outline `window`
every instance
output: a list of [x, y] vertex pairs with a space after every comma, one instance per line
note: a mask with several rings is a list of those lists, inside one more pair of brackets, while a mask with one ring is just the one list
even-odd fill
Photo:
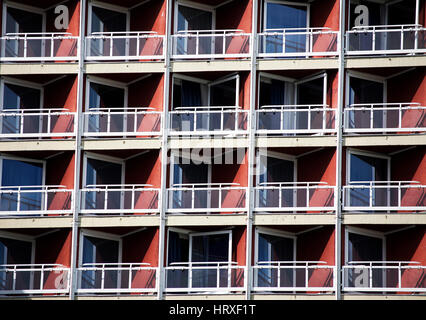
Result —
[[[45, 163], [41, 161], [2, 157], [1, 160], [1, 185], [4, 190], [11, 190], [11, 193], [1, 193], [0, 204], [1, 211], [17, 211], [19, 205], [19, 211], [24, 211], [41, 210], [43, 205], [43, 198], [39, 188], [44, 184], [44, 171]], [[19, 194], [18, 187], [20, 187], [23, 192]]]
[[[348, 183], [354, 186], [353, 188], [349, 189], [349, 202], [350, 206], [370, 206], [370, 202], [372, 206], [388, 206], [390, 195], [385, 183], [389, 182], [390, 176], [390, 158], [384, 156], [368, 153], [349, 151], [348, 154], [348, 165], [349, 169], [348, 176]], [[361, 186], [370, 186], [366, 188]], [[377, 182], [383, 182], [380, 184]]]
[[[295, 283], [295, 278], [296, 276], [295, 269], [289, 268], [277, 268], [279, 262], [291, 262], [295, 261], [296, 247], [296, 237], [292, 236], [286, 236], [278, 232], [266, 231], [256, 229], [256, 265], [260, 267], [256, 269], [255, 280], [255, 286], [260, 287], [293, 287]], [[278, 279], [280, 279], [280, 283], [278, 283]], [[287, 266], [290, 264], [284, 264]]]
[[[2, 111], [7, 113], [8, 109], [12, 113], [16, 113], [20, 110], [41, 109], [43, 102], [43, 88], [34, 84], [8, 79], [2, 79], [1, 82]], [[4, 115], [0, 122], [2, 134], [36, 133], [40, 133], [43, 128], [43, 121], [43, 117], [39, 115], [28, 115], [24, 116], [10, 115]]]
[[[221, 262], [231, 262], [232, 232], [230, 231], [209, 232], [201, 233], [183, 232], [179, 230], [170, 229], [168, 233], [168, 258], [167, 265], [171, 267], [176, 266], [187, 266], [192, 263], [192, 268], [181, 271], [170, 269], [167, 274], [167, 288], [178, 288], [193, 287], [191, 288], [227, 287], [231, 270], [224, 268], [216, 269], [217, 263], [224, 266]], [[189, 273], [191, 273], [191, 277], [188, 277]], [[188, 281], [192, 281], [191, 285]]]
[[[3, 21], [5, 21], [3, 27], [3, 34], [8, 34], [41, 33], [45, 31], [45, 13], [39, 8], [29, 6], [4, 3], [3, 10]], [[24, 57], [24, 50], [26, 50], [26, 57], [41, 57], [45, 44], [43, 40], [37, 40], [25, 41], [12, 39], [7, 41], [2, 49], [2, 57]]]
[[[121, 260], [122, 243], [120, 238], [111, 235], [94, 232], [83, 231], [81, 235], [80, 242], [82, 247], [80, 255], [80, 264], [82, 267], [97, 268], [101, 269], [103, 264], [119, 264]], [[106, 270], [103, 276], [101, 271], [95, 270], [86, 270], [82, 272], [80, 288], [86, 289], [87, 288], [101, 288], [103, 283], [103, 288], [119, 288], [120, 278], [120, 271], [115, 269], [111, 270]]]
[[[84, 178], [83, 182], [85, 187], [89, 189], [85, 193], [85, 209], [118, 209], [122, 208], [124, 194], [120, 191], [114, 190], [114, 186], [116, 188], [124, 183], [124, 163], [118, 159], [114, 159], [110, 157], [90, 155], [85, 154], [84, 161]], [[109, 185], [112, 187], [102, 192], [94, 191], [90, 191], [91, 188], [104, 188]]]

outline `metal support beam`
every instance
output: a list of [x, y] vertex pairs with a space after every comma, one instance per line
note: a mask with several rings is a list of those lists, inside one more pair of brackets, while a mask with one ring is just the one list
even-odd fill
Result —
[[75, 119], [76, 132], [75, 151], [74, 158], [75, 162], [74, 173], [74, 202], [72, 226], [71, 260], [70, 270], [70, 292], [69, 296], [70, 300], [74, 300], [75, 298], [76, 287], [78, 282], [77, 275], [77, 247], [79, 227], [80, 195], [79, 191], [80, 181], [81, 155], [81, 142], [83, 130], [82, 119], [83, 121], [83, 99], [84, 77], [84, 44], [85, 16], [86, 0], [81, 0], [80, 7], [80, 22], [79, 45], [78, 55], [79, 59], [77, 94], [78, 99], [77, 104], [77, 113]]
[[162, 301], [165, 284], [164, 260], [166, 241], [165, 242], [166, 230], [165, 231], [166, 220], [167, 198], [166, 196], [167, 184], [168, 144], [168, 131], [167, 126], [170, 86], [170, 66], [171, 46], [169, 46], [171, 37], [172, 0], [167, 0], [166, 14], [167, 18], [166, 25], [166, 40], [164, 49], [165, 51], [164, 91], [163, 100], [163, 109], [162, 130], [163, 134], [162, 138], [161, 157], [161, 187], [159, 203], [160, 205], [159, 245], [158, 279], [158, 288], [157, 299]]

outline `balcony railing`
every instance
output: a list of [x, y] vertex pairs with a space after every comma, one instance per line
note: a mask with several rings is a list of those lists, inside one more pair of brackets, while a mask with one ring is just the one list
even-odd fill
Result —
[[68, 189], [64, 186], [59, 186], [51, 185], [49, 186], [4, 186], [0, 187], [0, 217], [9, 216], [34, 216], [57, 215], [67, 215], [72, 214], [73, 204], [73, 189]]
[[426, 131], [426, 106], [422, 106], [418, 103], [386, 103], [378, 104], [352, 104], [344, 109], [344, 131], [348, 133], [393, 133], [416, 132], [421, 132]]
[[1, 54], [0, 61], [3, 62], [40, 61], [70, 61], [77, 60], [78, 46], [78, 36], [73, 36], [69, 33], [8, 33], [0, 38], [0, 42]]
[[89, 185], [81, 190], [81, 215], [104, 215], [127, 214], [135, 214], [140, 213], [151, 214], [155, 214], [159, 213], [159, 208], [158, 204], [160, 188], [153, 188], [152, 185], [112, 185]]
[[351, 261], [342, 267], [342, 280], [343, 291], [350, 292], [371, 292], [426, 293], [426, 267], [415, 261]]
[[330, 186], [325, 182], [285, 182], [283, 183], [262, 183], [255, 187], [255, 212], [282, 212], [315, 211], [333, 211], [335, 206], [336, 186]]
[[426, 211], [426, 186], [416, 181], [355, 181], [343, 187], [343, 209], [347, 211]]
[[201, 293], [205, 292], [212, 293], [237, 293], [245, 290], [245, 283], [246, 279], [244, 266], [238, 266], [236, 262], [228, 262], [183, 262], [171, 263], [169, 267], [165, 267], [166, 279], [165, 292], [169, 293], [178, 292], [188, 292]]
[[268, 29], [264, 32], [258, 34], [258, 42], [259, 57], [290, 57], [335, 56], [338, 52], [338, 31], [333, 31], [329, 28], [288, 28], [284, 29]]
[[379, 54], [399, 54], [404, 53], [415, 54], [426, 53], [426, 29], [420, 25], [378, 25], [374, 26], [363, 26], [355, 27], [351, 30], [346, 32], [346, 52], [348, 55]]
[[0, 265], [0, 295], [19, 295], [42, 294], [65, 294], [69, 292], [70, 274], [70, 268], [64, 266], [59, 264], [7, 264], [5, 265]]
[[254, 284], [253, 291], [291, 291], [299, 292], [301, 291], [320, 292], [335, 291], [334, 285], [335, 267], [328, 265], [322, 261], [259, 261], [256, 265], [252, 267]]
[[149, 263], [87, 263], [76, 269], [78, 282], [77, 294], [122, 293], [155, 293], [157, 290], [157, 275], [158, 277], [157, 267], [151, 267]]
[[272, 105], [270, 106], [262, 106], [262, 109], [256, 111], [257, 117], [257, 129], [256, 133], [260, 135], [271, 134], [318, 134], [335, 133], [335, 119], [336, 109], [330, 108], [326, 105]]
[[75, 128], [74, 124], [75, 114], [74, 112], [69, 112], [68, 109], [3, 109], [0, 112], [0, 128], [1, 126], [0, 138], [39, 138], [62, 137], [70, 137], [75, 136]]
[[155, 109], [149, 108], [92, 108], [83, 113], [84, 121], [84, 136], [89, 137], [127, 136], [156, 136], [161, 135], [161, 126], [162, 112], [158, 111], [152, 111]]
[[248, 110], [243, 110], [234, 106], [225, 107], [224, 105], [220, 107], [190, 107], [178, 108], [169, 112], [169, 135], [240, 135], [247, 134]]
[[86, 37], [86, 60], [142, 60], [153, 60], [164, 59], [164, 46], [165, 36], [152, 31], [146, 32], [142, 32], [138, 31], [134, 32], [130, 31], [125, 31], [123, 32], [95, 32]]
[[221, 184], [217, 183], [205, 184], [199, 183], [201, 184], [176, 184], [167, 189], [167, 198], [169, 202], [167, 212], [170, 213], [242, 213], [247, 211], [248, 204], [246, 200], [247, 192], [248, 192], [246, 187], [240, 187], [238, 183]]
[[191, 30], [179, 31], [178, 34], [171, 35], [172, 43], [172, 58], [179, 59], [189, 59], [200, 58], [204, 59], [215, 58], [248, 58], [250, 55], [250, 42], [251, 34], [238, 29], [234, 29], [232, 30]]

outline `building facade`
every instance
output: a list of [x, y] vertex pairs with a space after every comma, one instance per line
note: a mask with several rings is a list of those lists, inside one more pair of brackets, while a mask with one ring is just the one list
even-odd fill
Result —
[[0, 4], [0, 180], [0, 298], [63, 299], [346, 299], [426, 299], [426, 54], [426, 5], [424, 0], [190, 0], [67, 0], [2, 0]]

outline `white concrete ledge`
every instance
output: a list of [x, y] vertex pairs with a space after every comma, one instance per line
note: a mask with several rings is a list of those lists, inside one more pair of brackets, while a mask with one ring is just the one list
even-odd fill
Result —
[[67, 74], [78, 74], [78, 63], [74, 62], [70, 62], [66, 63], [4, 63], [0, 64], [0, 75], [18, 75], [41, 74], [58, 74], [62, 75]]
[[164, 62], [157, 62], [151, 61], [153, 62], [93, 62], [89, 62], [85, 63], [85, 72], [88, 74], [93, 74], [130, 73], [161, 73], [165, 71]]
[[343, 146], [370, 146], [381, 145], [385, 146], [389, 145], [396, 146], [422, 145], [426, 145], [426, 134], [421, 134], [403, 135], [397, 134], [399, 135], [369, 135], [347, 136], [343, 136]]
[[277, 70], [293, 70], [322, 69], [338, 69], [338, 58], [320, 58], [298, 59], [282, 59], [258, 59], [258, 70], [262, 71]]
[[245, 295], [243, 294], [212, 294], [210, 295], [202, 294], [196, 295], [198, 294], [186, 294], [188, 295], [183, 294], [178, 295], [164, 294], [163, 296], [165, 300], [245, 300]]
[[68, 151], [75, 150], [75, 140], [63, 140], [54, 139], [50, 140], [25, 140], [17, 141], [18, 140], [11, 141], [0, 141], [0, 151], [5, 151], [3, 152], [10, 151]]
[[254, 214], [254, 225], [335, 225], [335, 215], [322, 213], [316, 214], [311, 213], [309, 214]]
[[219, 214], [201, 215], [190, 214], [186, 215], [167, 215], [166, 226], [224, 226], [243, 225], [247, 225], [247, 215], [243, 214], [239, 215], [233, 214]]
[[335, 300], [335, 296], [333, 293], [323, 294], [283, 294], [267, 293], [263, 294], [255, 293], [252, 296], [253, 300]]
[[159, 215], [140, 215], [136, 216], [127, 216], [107, 217], [103, 216], [93, 217], [80, 217], [80, 227], [86, 228], [95, 227], [127, 227], [140, 226], [155, 227], [160, 225], [160, 220]]
[[180, 139], [176, 138], [172, 138], [169, 140], [168, 147], [170, 149], [208, 148], [247, 148], [249, 144], [249, 139], [247, 138], [197, 138], [184, 138]]
[[361, 57], [355, 57], [353, 56], [349, 57], [345, 57], [346, 68], [350, 69], [353, 68], [373, 68], [396, 67], [422, 67], [426, 65], [426, 55], [420, 55], [414, 56], [410, 55], [404, 56], [391, 56], [387, 56]]
[[414, 294], [416, 295], [406, 294], [382, 295], [378, 294], [377, 294], [342, 294], [342, 299], [345, 300], [426, 300], [426, 295], [422, 295]]
[[82, 148], [85, 150], [126, 150], [133, 149], [137, 150], [144, 149], [160, 149], [162, 144], [160, 138], [142, 138], [138, 139], [100, 139], [86, 140], [88, 139], [82, 141]]
[[41, 217], [39, 218], [0, 218], [0, 229], [18, 229], [47, 228], [72, 228], [72, 217]]
[[220, 71], [250, 71], [250, 60], [242, 60], [218, 60], [196, 61], [190, 61], [192, 60], [184, 61], [171, 61], [171, 72], [197, 72]]
[[426, 213], [411, 213], [413, 214], [405, 213], [380, 214], [368, 213], [365, 214], [361, 213], [343, 213], [343, 224], [369, 224], [373, 225], [380, 224], [393, 224], [402, 225], [406, 224], [410, 225], [414, 224], [419, 225], [426, 225]]
[[337, 139], [335, 136], [306, 136], [302, 137], [258, 137], [256, 140], [256, 147], [263, 148], [288, 147], [336, 147], [336, 143]]

